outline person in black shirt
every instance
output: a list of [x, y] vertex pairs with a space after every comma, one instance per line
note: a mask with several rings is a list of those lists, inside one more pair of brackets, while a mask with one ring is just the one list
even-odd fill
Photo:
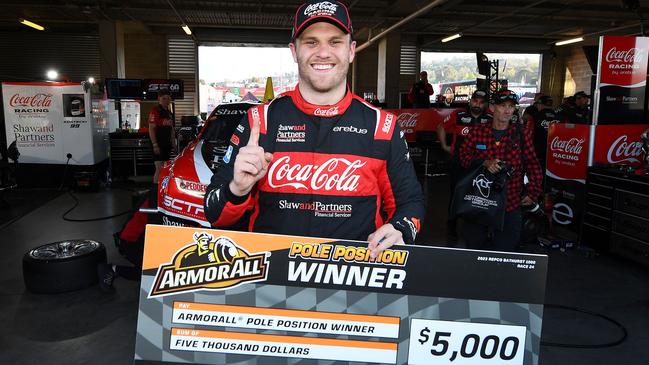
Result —
[[426, 71], [421, 71], [420, 76], [420, 81], [414, 83], [409, 92], [408, 99], [413, 104], [413, 108], [430, 108], [430, 97], [434, 92], [432, 86], [428, 81]]
[[163, 162], [169, 160], [171, 153], [174, 149], [175, 143], [174, 116], [170, 110], [171, 98], [169, 90], [160, 90], [158, 93], [158, 100], [159, 104], [150, 111], [149, 116], [149, 134], [153, 149], [154, 163], [156, 168], [153, 179], [153, 183], [157, 185], [160, 168]]
[[545, 171], [546, 163], [546, 157], [548, 140], [548, 131], [550, 124], [557, 121], [557, 117], [555, 112], [552, 107], [553, 105], [553, 99], [549, 96], [542, 96], [531, 111], [527, 115], [527, 128], [531, 130], [537, 159], [538, 159], [542, 170]]

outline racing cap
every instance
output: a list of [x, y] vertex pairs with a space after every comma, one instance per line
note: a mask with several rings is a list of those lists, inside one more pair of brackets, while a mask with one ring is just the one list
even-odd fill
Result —
[[301, 33], [305, 29], [310, 25], [314, 23], [323, 21], [328, 22], [338, 27], [347, 34], [352, 34], [352, 26], [351, 21], [347, 7], [338, 1], [334, 0], [329, 1], [317, 0], [309, 0], [300, 6], [296, 12], [292, 32], [292, 40], [295, 40]]
[[539, 103], [540, 103], [547, 106], [552, 106], [553, 102], [553, 98], [552, 97], [548, 95], [544, 95], [539, 98]]
[[591, 97], [583, 91], [579, 91], [573, 95], [575, 99], [580, 98], [586, 98], [590, 99]]
[[518, 104], [518, 98], [516, 94], [512, 91], [510, 90], [500, 90], [492, 95], [492, 103], [495, 104], [501, 104], [507, 101], [511, 101], [515, 103], [513, 104]]
[[487, 98], [487, 94], [485, 91], [481, 90], [475, 90], [472, 94], [471, 99], [480, 99], [486, 100]]

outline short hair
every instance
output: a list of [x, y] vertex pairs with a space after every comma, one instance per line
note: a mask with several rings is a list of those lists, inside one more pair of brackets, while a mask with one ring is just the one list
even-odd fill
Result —
[[171, 94], [169, 90], [167, 89], [159, 89], [158, 92], [158, 97], [167, 96], [171, 96]]

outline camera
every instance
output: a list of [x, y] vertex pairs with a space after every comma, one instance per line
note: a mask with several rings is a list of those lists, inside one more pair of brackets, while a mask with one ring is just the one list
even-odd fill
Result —
[[507, 179], [513, 177], [515, 170], [512, 166], [508, 164], [503, 161], [498, 161], [498, 166], [500, 167], [500, 171], [494, 174], [493, 175], [493, 179], [492, 188], [497, 191], [501, 191], [506, 185]]

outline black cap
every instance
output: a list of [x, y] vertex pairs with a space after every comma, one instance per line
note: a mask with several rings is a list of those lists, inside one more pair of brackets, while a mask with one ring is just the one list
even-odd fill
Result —
[[485, 91], [481, 90], [475, 90], [472, 95], [471, 98], [472, 99], [477, 99], [481, 98], [485, 100], [487, 99], [487, 94]]
[[544, 105], [552, 105], [553, 103], [553, 99], [552, 97], [548, 95], [544, 95], [539, 98], [539, 103], [543, 104]]
[[341, 3], [335, 0], [329, 1], [310, 0], [300, 6], [297, 10], [295, 16], [292, 33], [292, 40], [296, 39], [304, 29], [315, 22], [325, 21], [335, 25], [348, 34], [352, 34], [352, 26], [347, 7]]
[[492, 103], [495, 104], [499, 104], [503, 103], [507, 101], [512, 101], [516, 104], [518, 104], [518, 98], [516, 94], [512, 91], [510, 90], [500, 90], [492, 95]]
[[574, 94], [574, 98], [586, 98], [590, 99], [591, 97], [583, 91], [578, 91], [578, 92]]

